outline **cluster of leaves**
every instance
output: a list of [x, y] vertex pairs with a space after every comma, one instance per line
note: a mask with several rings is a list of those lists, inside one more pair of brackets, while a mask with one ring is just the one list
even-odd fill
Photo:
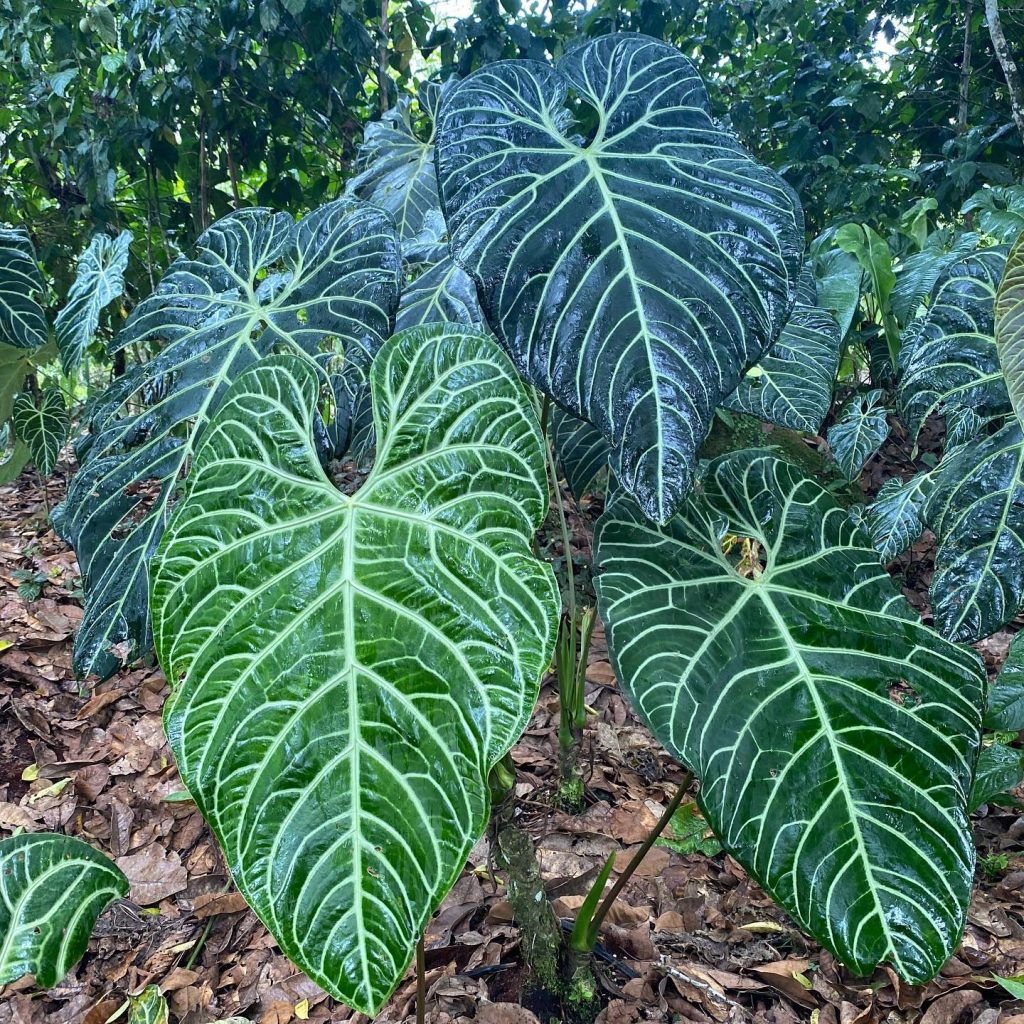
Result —
[[[851, 224], [804, 251], [804, 213], [786, 180], [753, 159], [719, 121], [694, 66], [674, 48], [640, 35], [611, 35], [588, 42], [557, 62], [502, 62], [400, 105], [366, 137], [350, 193], [301, 219], [254, 208], [218, 220], [135, 309], [110, 349], [155, 348], [91, 406], [77, 449], [82, 465], [55, 523], [79, 552], [88, 600], [75, 654], [78, 671], [108, 674], [153, 643], [172, 687], [164, 722], [181, 776], [223, 846], [234, 880], [286, 953], [331, 993], [372, 1016], [398, 983], [429, 914], [454, 880], [489, 817], [488, 773], [524, 729], [553, 653], [561, 609], [555, 576], [530, 550], [549, 503], [545, 444], [530, 384], [558, 411], [547, 419], [569, 485], [579, 494], [607, 469], [613, 488], [593, 538], [597, 596], [618, 681], [658, 738], [700, 777], [699, 810], [717, 838], [805, 928], [860, 973], [886, 960], [910, 983], [930, 978], [953, 951], [965, 924], [974, 860], [968, 817], [972, 804], [1006, 788], [1013, 754], [981, 740], [986, 680], [978, 657], [959, 643], [995, 630], [1021, 609], [1024, 580], [1015, 519], [1023, 443], [998, 359], [1020, 356], [1017, 247], [995, 327], [994, 298], [1008, 258], [1005, 246], [927, 231], [931, 204], [917, 204], [899, 226], [906, 246], [896, 254], [874, 229]], [[913, 430], [933, 414], [946, 418], [948, 450], [935, 468], [854, 515], [812, 474], [762, 448], [701, 460], [703, 442], [723, 407], [814, 437], [824, 426], [842, 472], [852, 479], [887, 433], [889, 394]], [[938, 538], [933, 627], [921, 622], [894, 585], [878, 550], [894, 555], [928, 525]], [[374, 466], [355, 495], [340, 495], [321, 466], [328, 453], [375, 445]], [[1020, 693], [1011, 667], [988, 714], [1006, 720]], [[832, 418], [835, 377], [845, 375], [848, 401]]]

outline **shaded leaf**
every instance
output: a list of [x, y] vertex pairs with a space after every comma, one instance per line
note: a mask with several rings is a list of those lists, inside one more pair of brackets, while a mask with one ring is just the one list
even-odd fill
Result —
[[890, 562], [919, 538], [924, 528], [922, 515], [924, 503], [931, 487], [931, 479], [927, 473], [921, 473], [905, 482], [897, 478], [888, 479], [880, 489], [874, 501], [863, 508], [864, 525], [871, 536], [872, 542], [884, 562]]
[[0, 986], [31, 973], [41, 987], [50, 988], [58, 984], [85, 952], [97, 916], [115, 899], [128, 895], [128, 881], [107, 857], [79, 839], [56, 834], [34, 832], [0, 840]]
[[78, 366], [83, 353], [96, 332], [101, 311], [124, 292], [124, 274], [129, 258], [129, 246], [134, 237], [130, 231], [123, 231], [115, 239], [105, 234], [95, 235], [79, 259], [75, 279], [69, 292], [66, 304], [57, 315], [54, 322], [55, 333], [65, 373], [69, 373]]
[[471, 277], [448, 256], [422, 271], [403, 291], [396, 320], [396, 331], [428, 323], [447, 322], [486, 329], [486, 325], [477, 297], [476, 287]]
[[831, 406], [832, 393], [840, 358], [840, 337], [838, 321], [830, 311], [812, 306], [797, 305], [778, 338], [758, 364], [746, 374], [735, 391], [723, 403], [727, 409], [747, 413], [774, 424], [816, 435]]
[[[789, 314], [802, 261], [802, 213], [794, 193], [778, 175], [755, 162], [712, 116], [706, 90], [690, 62], [671, 46], [640, 35], [611, 35], [584, 43], [566, 54], [554, 68], [536, 61], [505, 61], [482, 68], [454, 87], [442, 101], [438, 122], [438, 171], [453, 256], [475, 278], [487, 320], [523, 375], [568, 411], [595, 424], [610, 445], [618, 478], [655, 521], [667, 520], [688, 491], [698, 449], [723, 398], [735, 389], [744, 368], [764, 354]], [[574, 119], [574, 109], [598, 125], [591, 139]]]
[[815, 304], [834, 313], [838, 321], [841, 338], [846, 338], [860, 304], [863, 270], [855, 256], [837, 248], [813, 253], [812, 262], [817, 294]]
[[906, 331], [900, 357], [897, 398], [899, 413], [908, 426], [912, 438], [916, 438], [928, 416], [939, 413], [949, 418], [964, 410], [985, 418], [1008, 412], [1009, 402], [998, 359], [993, 330], [995, 294], [1006, 260], [1005, 248], [982, 249], [954, 264], [939, 278], [929, 311]]
[[[114, 649], [127, 641], [136, 656], [151, 646], [146, 566], [162, 535], [177, 482], [190, 463], [203, 432], [233, 379], [276, 347], [318, 358], [345, 357], [338, 379], [353, 404], [364, 390], [370, 358], [387, 336], [397, 300], [400, 266], [396, 234], [385, 214], [368, 205], [344, 199], [315, 210], [297, 224], [288, 215], [248, 208], [217, 221], [197, 240], [195, 258], [175, 261], [154, 294], [136, 306], [114, 345], [118, 349], [136, 341], [164, 346], [151, 360], [116, 380], [92, 409], [89, 436], [77, 448], [82, 465], [53, 521], [78, 554], [85, 584], [85, 617], [76, 638], [74, 661], [76, 673], [108, 676], [122, 663]], [[346, 424], [350, 409], [339, 407]]]
[[982, 749], [978, 759], [970, 800], [970, 810], [974, 810], [994, 800], [1018, 786], [1024, 778], [1024, 755], [1022, 751], [994, 741]]
[[984, 720], [985, 727], [989, 729], [1015, 732], [1024, 729], [1024, 645], [1021, 641], [1023, 634], [1018, 633], [1010, 643], [1005, 660], [995, 680], [990, 686]]
[[[700, 489], [667, 526], [655, 530], [628, 496], [619, 495], [599, 522], [595, 545], [599, 605], [618, 679], [655, 735], [701, 778], [699, 805], [723, 844], [800, 924], [856, 973], [869, 974], [879, 962], [890, 962], [902, 978], [917, 984], [933, 976], [956, 948], [965, 923], [975, 861], [966, 805], [980, 738], [980, 708], [985, 680], [979, 658], [921, 624], [847, 514], [817, 482], [769, 453], [738, 451], [711, 461]], [[761, 552], [761, 565], [736, 561], [739, 537]]]
[[27, 233], [20, 229], [0, 228], [0, 343], [22, 349], [38, 348], [47, 342], [48, 328], [40, 301], [45, 291], [42, 275], [37, 264], [35, 250]]
[[939, 278], [947, 269], [967, 256], [977, 248], [980, 236], [972, 232], [960, 232], [950, 228], [935, 230], [928, 237], [923, 248], [907, 258], [899, 269], [891, 297], [893, 311], [900, 323], [907, 324], [918, 316], [919, 312], [929, 301]]
[[1013, 408], [1020, 422], [1024, 424], [1024, 233], [1009, 253], [1002, 278], [997, 291], [994, 316], [994, 332], [999, 364]]
[[55, 468], [60, 451], [67, 440], [70, 429], [70, 422], [64, 396], [58, 387], [48, 387], [37, 398], [25, 391], [15, 398], [12, 421], [16, 436], [27, 445], [32, 463], [43, 476], [49, 476]]
[[591, 424], [553, 405], [551, 411], [550, 431], [559, 466], [575, 499], [579, 501], [592, 485], [600, 473], [608, 467], [610, 450], [601, 433]]
[[560, 604], [552, 569], [532, 556], [530, 538], [545, 517], [548, 497], [543, 444], [531, 401], [507, 357], [482, 333], [445, 325], [411, 329], [391, 339], [376, 358], [371, 376], [378, 452], [372, 471], [354, 497], [340, 495], [321, 471], [312, 443], [317, 379], [296, 357], [280, 356], [250, 370], [232, 387], [212, 425], [155, 561], [153, 599], [157, 652], [173, 689], [164, 711], [165, 727], [181, 776], [223, 848], [235, 882], [289, 957], [330, 994], [373, 1017], [403, 975], [424, 925], [459, 873], [489, 819], [488, 770], [522, 734], [553, 651]]
[[876, 389], [861, 395], [856, 395], [844, 405], [836, 420], [827, 432], [827, 441], [834, 457], [847, 480], [854, 480], [860, 473], [865, 463], [878, 449], [888, 436], [889, 430], [884, 392]]

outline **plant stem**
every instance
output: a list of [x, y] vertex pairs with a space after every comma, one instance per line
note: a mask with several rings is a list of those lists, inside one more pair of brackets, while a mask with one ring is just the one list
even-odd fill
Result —
[[417, 983], [416, 1008], [416, 1018], [417, 1024], [425, 1024], [426, 1000], [426, 972], [424, 939], [421, 935], [416, 947], [416, 961]]
[[611, 907], [629, 879], [639, 866], [673, 816], [686, 794], [693, 779], [692, 771], [687, 773], [659, 821], [633, 856], [625, 869], [621, 872], [607, 895], [594, 915], [589, 931], [595, 942], [605, 918]]

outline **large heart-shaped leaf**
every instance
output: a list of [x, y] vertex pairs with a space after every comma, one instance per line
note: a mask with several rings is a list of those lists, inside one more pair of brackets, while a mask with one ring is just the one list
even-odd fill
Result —
[[544, 452], [532, 403], [510, 362], [492, 339], [479, 332], [442, 325], [410, 329], [392, 339], [378, 355], [371, 374], [378, 456], [369, 477], [352, 498], [335, 490], [319, 466], [312, 442], [317, 379], [296, 358], [282, 355], [253, 368], [231, 389], [211, 428], [154, 563], [153, 610], [158, 655], [173, 689], [165, 708], [165, 729], [183, 779], [219, 839], [237, 885], [291, 959], [334, 996], [372, 1016], [400, 980], [425, 923], [456, 878], [488, 821], [488, 770], [523, 732], [552, 654], [560, 604], [552, 569], [532, 556], [530, 542], [548, 507]]
[[110, 902], [129, 893], [128, 879], [107, 857], [79, 839], [55, 834], [40, 833], [19, 835], [0, 841], [0, 986], [32, 973], [39, 985], [47, 989], [57, 985], [84, 953], [96, 919]]
[[727, 409], [747, 413], [774, 424], [816, 435], [831, 406], [833, 388], [839, 364], [841, 339], [839, 324], [830, 311], [810, 305], [797, 305], [778, 338], [757, 365], [747, 372], [737, 388], [723, 403]]
[[385, 113], [379, 121], [367, 124], [357, 157], [357, 175], [350, 180], [346, 188], [347, 194], [382, 207], [394, 217], [403, 245], [427, 245], [438, 242], [445, 234], [445, 223], [440, 208], [434, 159], [434, 119], [441, 92], [441, 86], [429, 83], [420, 90], [418, 106], [430, 125], [428, 137], [421, 139], [414, 128], [412, 103], [410, 97], [401, 97], [395, 107]]
[[953, 265], [939, 279], [928, 311], [905, 332], [901, 352], [897, 400], [900, 413], [915, 439], [928, 416], [939, 412], [949, 418], [969, 414], [974, 424], [961, 435], [961, 441], [979, 430], [985, 418], [1008, 412], [1009, 402], [1000, 367], [993, 331], [995, 294], [1007, 259], [1005, 247], [981, 249]]
[[67, 440], [70, 428], [67, 406], [63, 393], [56, 387], [48, 387], [37, 397], [24, 392], [15, 399], [12, 421], [17, 436], [28, 448], [32, 462], [43, 476], [51, 475], [56, 464], [60, 451]]
[[198, 239], [195, 258], [176, 260], [154, 294], [138, 305], [115, 341], [115, 349], [136, 342], [164, 344], [156, 356], [115, 381], [93, 410], [90, 434], [78, 450], [84, 461], [54, 522], [78, 554], [86, 589], [85, 616], [76, 639], [74, 661], [76, 672], [110, 675], [122, 661], [147, 649], [151, 643], [146, 566], [163, 532], [176, 483], [189, 464], [205, 427], [232, 380], [276, 346], [317, 357], [344, 353], [341, 384], [353, 398], [364, 390], [370, 358], [388, 335], [397, 300], [400, 270], [397, 236], [387, 215], [371, 206], [343, 199], [318, 209], [296, 224], [290, 216], [263, 209], [242, 210], [215, 223]]
[[599, 522], [595, 552], [599, 606], [617, 676], [656, 736], [699, 775], [701, 809], [723, 843], [807, 931], [859, 974], [887, 961], [910, 983], [933, 976], [955, 949], [964, 925], [975, 860], [966, 807], [979, 743], [984, 674], [977, 656], [944, 640], [917, 619], [844, 509], [813, 479], [767, 452], [736, 451], [711, 462], [701, 487], [669, 524], [656, 530], [627, 495], [619, 495]]
[[876, 389], [863, 394], [854, 396], [847, 401], [827, 433], [827, 441], [834, 457], [841, 470], [848, 480], [853, 480], [859, 475], [865, 463], [878, 449], [887, 438], [889, 431], [884, 391]]
[[1020, 422], [1024, 425], [1024, 233], [1009, 252], [1003, 276], [997, 291], [994, 320], [994, 331], [999, 362], [1013, 408]]
[[440, 106], [437, 137], [438, 174], [453, 256], [476, 280], [487, 320], [523, 375], [567, 410], [595, 424], [612, 447], [621, 484], [637, 496], [649, 518], [664, 522], [683, 499], [714, 410], [776, 337], [790, 311], [803, 250], [802, 213], [794, 193], [778, 175], [755, 162], [711, 114], [706, 91], [691, 63], [671, 46], [640, 35], [613, 35], [585, 43], [564, 56], [555, 67], [533, 61], [505, 61], [480, 69], [447, 92]]
[[48, 329], [44, 312], [40, 304], [45, 288], [32, 243], [26, 231], [0, 227], [0, 343], [18, 348], [36, 348], [45, 344], [48, 336]]
[[54, 328], [64, 370], [68, 374], [78, 365], [85, 350], [95, 334], [102, 310], [124, 292], [124, 274], [129, 258], [129, 247], [133, 237], [131, 231], [123, 231], [115, 238], [102, 234], [95, 235], [79, 259], [75, 279], [69, 292], [67, 302], [55, 319]]
[[934, 483], [921, 515], [938, 540], [930, 595], [936, 627], [956, 641], [973, 642], [996, 631], [1024, 608], [1024, 455], [1024, 436], [1016, 419], [1012, 416], [997, 433], [974, 439], [948, 453], [929, 475]]

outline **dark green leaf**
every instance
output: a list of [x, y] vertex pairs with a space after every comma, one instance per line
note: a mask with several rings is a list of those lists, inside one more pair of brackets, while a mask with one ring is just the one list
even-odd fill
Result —
[[40, 302], [45, 290], [43, 280], [37, 264], [35, 250], [27, 233], [18, 229], [0, 228], [0, 343], [22, 349], [36, 348], [45, 344], [48, 336], [48, 327]]
[[1024, 730], [1024, 645], [1021, 641], [1024, 634], [1018, 633], [1010, 643], [1004, 664], [989, 691], [984, 723], [985, 727], [992, 730], [1013, 731]]
[[1009, 253], [1003, 275], [997, 291], [994, 318], [994, 332], [999, 363], [1010, 399], [1019, 421], [1024, 424], [1024, 233]]
[[44, 390], [37, 398], [25, 391], [15, 399], [12, 420], [16, 435], [28, 448], [32, 462], [43, 476], [49, 476], [55, 468], [59, 454], [69, 435], [70, 425], [67, 408], [63, 393], [55, 386]]
[[426, 268], [403, 290], [396, 322], [396, 331], [423, 324], [446, 322], [475, 327], [487, 328], [477, 297], [476, 286], [468, 274], [456, 265], [450, 257], [445, 258]]
[[891, 297], [893, 311], [900, 323], [907, 324], [917, 317], [922, 306], [929, 302], [939, 278], [947, 269], [967, 256], [977, 248], [979, 237], [976, 233], [961, 233], [948, 228], [937, 230], [927, 237], [924, 248], [908, 257], [899, 269]]
[[550, 431], [559, 465], [574, 497], [579, 501], [588, 490], [600, 473], [608, 467], [610, 451], [601, 433], [591, 424], [555, 406], [551, 411]]
[[863, 511], [865, 525], [871, 536], [872, 542], [884, 562], [890, 562], [917, 540], [924, 528], [922, 516], [923, 507], [931, 486], [931, 479], [927, 473], [921, 473], [905, 482], [898, 478], [888, 479], [880, 489], [874, 501], [867, 505]]
[[993, 801], [1018, 786], [1024, 777], [1024, 755], [1022, 751], [994, 741], [983, 748], [979, 756], [970, 798], [970, 810], [975, 810], [985, 804]]
[[888, 436], [889, 428], [887, 420], [888, 410], [884, 403], [885, 397], [881, 390], [873, 390], [862, 395], [856, 395], [848, 401], [827, 433], [827, 440], [833, 455], [841, 470], [848, 480], [853, 480], [859, 475], [865, 463], [878, 449]]
[[583, 43], [553, 67], [534, 61], [503, 62], [481, 69], [454, 87], [442, 100], [438, 124], [438, 170], [453, 256], [475, 278], [488, 322], [525, 377], [569, 411], [593, 423], [609, 443], [619, 479], [656, 521], [667, 520], [688, 491], [697, 453], [720, 401], [735, 389], [745, 368], [764, 354], [789, 315], [802, 259], [802, 213], [795, 195], [781, 178], [749, 157], [731, 134], [712, 118], [705, 88], [690, 62], [672, 47], [644, 36], [623, 34]]
[[738, 451], [711, 461], [700, 488], [668, 525], [656, 530], [627, 495], [618, 495], [598, 524], [595, 553], [599, 607], [617, 677], [655, 735], [701, 778], [700, 806], [721, 841], [800, 924], [856, 973], [866, 974], [885, 961], [912, 984], [931, 978], [956, 948], [964, 926], [975, 860], [966, 806], [979, 742], [984, 673], [976, 654], [947, 642], [921, 623], [894, 586], [865, 537], [819, 483], [767, 452]]

